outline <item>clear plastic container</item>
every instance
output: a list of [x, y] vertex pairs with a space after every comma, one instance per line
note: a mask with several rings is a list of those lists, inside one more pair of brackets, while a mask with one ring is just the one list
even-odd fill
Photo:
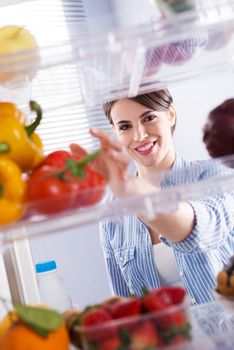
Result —
[[[74, 188], [70, 190], [65, 193], [58, 193], [53, 196], [51, 194], [51, 198], [43, 198], [31, 201], [28, 201], [25, 205], [25, 217], [31, 217], [35, 215], [41, 215], [46, 216], [60, 213], [86, 207], [97, 204], [101, 202], [106, 192], [106, 185], [102, 185], [96, 186], [91, 183], [89, 187], [82, 189], [82, 181], [81, 185], [77, 185], [76, 190], [74, 186]], [[63, 183], [61, 180], [61, 184]], [[74, 184], [75, 187], [75, 181]]]
[[72, 309], [72, 304], [71, 299], [64, 287], [62, 283], [62, 278], [58, 275], [57, 266], [55, 260], [51, 260], [49, 261], [41, 262], [36, 264], [36, 269], [38, 284], [39, 291], [41, 303], [47, 305], [52, 308], [58, 311], [63, 312], [67, 310]]
[[99, 349], [110, 349], [115, 350], [120, 349], [122, 345], [127, 349], [166, 349], [189, 349], [192, 342], [192, 328], [190, 322], [189, 308], [186, 300], [181, 303], [170, 307], [165, 310], [158, 312], [159, 311], [146, 314], [108, 321], [101, 325], [88, 327], [75, 326], [77, 346], [80, 346], [80, 340], [84, 350]]

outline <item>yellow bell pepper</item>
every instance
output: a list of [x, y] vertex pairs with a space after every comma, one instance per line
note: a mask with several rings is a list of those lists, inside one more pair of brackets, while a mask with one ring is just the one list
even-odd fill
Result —
[[36, 111], [37, 115], [36, 119], [32, 124], [27, 126], [23, 125], [20, 119], [20, 113], [15, 104], [6, 102], [0, 102], [0, 158], [3, 156], [9, 158], [19, 166], [22, 171], [29, 171], [41, 163], [44, 158], [42, 147], [42, 143], [39, 136], [34, 131], [41, 121], [42, 115], [42, 111], [39, 105], [35, 102], [31, 100], [30, 105], [31, 111]]
[[13, 162], [9, 159], [0, 156], [0, 224], [6, 224], [14, 221], [18, 219], [22, 216], [23, 212], [23, 203], [25, 196], [26, 189], [26, 185], [22, 177], [21, 169]]

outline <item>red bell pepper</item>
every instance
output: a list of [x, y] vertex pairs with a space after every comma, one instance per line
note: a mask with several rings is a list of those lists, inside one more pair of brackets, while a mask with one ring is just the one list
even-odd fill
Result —
[[27, 200], [32, 211], [46, 214], [59, 212], [65, 210], [94, 204], [100, 201], [104, 195], [106, 182], [103, 176], [95, 170], [94, 170], [87, 164], [98, 155], [98, 151], [95, 152], [78, 161], [76, 156], [72, 155], [66, 151], [56, 151], [48, 155], [42, 165], [33, 172], [28, 181]]

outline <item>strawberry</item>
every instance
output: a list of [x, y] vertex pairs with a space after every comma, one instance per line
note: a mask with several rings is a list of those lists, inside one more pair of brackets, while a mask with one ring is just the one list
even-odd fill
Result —
[[182, 327], [186, 325], [187, 322], [187, 318], [184, 312], [180, 311], [177, 311], [172, 313], [171, 312], [170, 317], [171, 325], [178, 327]]
[[178, 344], [183, 341], [188, 340], [186, 341], [191, 340], [191, 327], [189, 323], [187, 322], [186, 315], [181, 311], [177, 311], [167, 316], [169, 316], [166, 323], [161, 322], [160, 325], [160, 335], [164, 340], [166, 345], [167, 344], [174, 345]]
[[101, 307], [95, 307], [88, 309], [83, 315], [81, 321], [81, 327], [85, 327], [84, 334], [88, 340], [98, 341], [101, 340], [116, 334], [116, 329], [109, 326], [108, 322], [112, 320], [112, 318], [109, 313], [105, 310], [100, 308]]
[[126, 300], [127, 299], [122, 297], [116, 296], [109, 298], [104, 301], [100, 304], [100, 307], [104, 309], [109, 313], [111, 314], [111, 309], [112, 305], [116, 304], [122, 301]]
[[156, 331], [153, 325], [150, 321], [143, 321], [131, 334], [131, 349], [137, 350], [146, 349], [144, 348], [151, 349], [149, 348], [155, 349], [155, 348], [158, 344], [158, 336]]
[[176, 305], [182, 303], [186, 295], [186, 293], [184, 289], [180, 287], [170, 286], [166, 287], [163, 287], [159, 289], [154, 291], [156, 295], [166, 302], [168, 302], [174, 305]]
[[99, 350], [118, 350], [120, 347], [121, 343], [120, 339], [116, 336], [111, 338], [110, 338], [100, 343], [98, 347]]
[[166, 345], [176, 345], [186, 341], [190, 341], [192, 339], [191, 336], [191, 327], [188, 323], [183, 327], [181, 328], [172, 326], [171, 328], [164, 332], [160, 334], [162, 338], [163, 338]]
[[83, 316], [81, 321], [81, 325], [86, 327], [91, 326], [103, 324], [103, 323], [111, 320], [112, 319], [109, 313], [106, 311], [98, 307], [93, 307], [85, 312]]
[[159, 317], [155, 318], [155, 323], [159, 329], [163, 331], [167, 331], [171, 329], [171, 328], [176, 329], [178, 329], [186, 325], [187, 321], [187, 319], [185, 315], [182, 311], [176, 311], [171, 313], [167, 313], [164, 315], [159, 315]]
[[173, 305], [177, 305], [183, 301], [185, 296], [185, 292], [182, 288], [178, 287], [162, 287], [162, 288], [149, 292], [143, 299], [142, 303], [143, 305], [143, 310], [146, 312], [150, 312], [161, 311], [165, 310], [165, 313], [161, 313], [157, 316], [155, 314], [154, 323], [156, 326], [156, 328], [162, 331], [167, 331], [171, 329], [171, 327], [183, 327], [187, 322], [185, 314], [180, 310], [171, 312], [170, 309]]
[[152, 291], [154, 292], [149, 292], [149, 294], [143, 298], [142, 302], [143, 310], [148, 313], [148, 312], [152, 312], [164, 310], [172, 305], [169, 301], [161, 299], [156, 293], [158, 292], [156, 291]]
[[123, 301], [117, 302], [111, 305], [110, 310], [111, 314], [114, 319], [117, 319], [126, 317], [131, 316], [135, 316], [141, 314], [141, 300], [137, 298], [130, 298]]
[[170, 341], [170, 345], [177, 345], [182, 343], [186, 341], [187, 340], [184, 336], [179, 334], [180, 335], [175, 336], [171, 342]]

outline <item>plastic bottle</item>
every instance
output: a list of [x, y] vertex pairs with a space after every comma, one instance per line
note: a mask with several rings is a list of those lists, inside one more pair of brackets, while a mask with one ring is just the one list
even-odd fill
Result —
[[72, 309], [72, 304], [71, 299], [63, 286], [61, 278], [58, 274], [56, 262], [55, 260], [46, 261], [42, 262], [36, 264], [36, 269], [38, 285], [41, 302], [42, 304], [47, 305], [52, 308], [60, 312], [63, 312], [67, 310]]

